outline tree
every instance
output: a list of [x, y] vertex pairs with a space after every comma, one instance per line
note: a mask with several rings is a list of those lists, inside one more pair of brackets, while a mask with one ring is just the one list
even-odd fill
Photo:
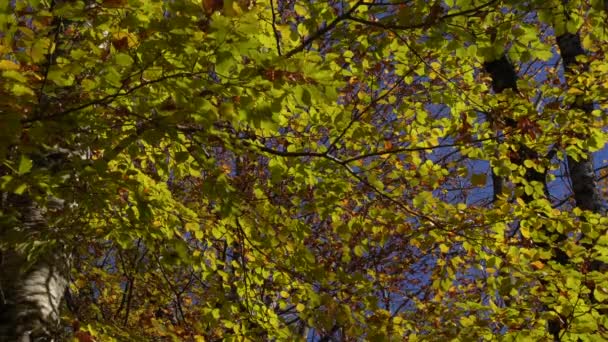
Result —
[[0, 13], [0, 96], [0, 128], [2, 251], [0, 336], [6, 341], [74, 337], [80, 340], [383, 340], [512, 339], [594, 340], [608, 335], [608, 279], [604, 272], [608, 256], [606, 204], [608, 69], [605, 44], [608, 6], [602, 1], [420, 1], [152, 0], [50, 1], [18, 0], [4, 4]]

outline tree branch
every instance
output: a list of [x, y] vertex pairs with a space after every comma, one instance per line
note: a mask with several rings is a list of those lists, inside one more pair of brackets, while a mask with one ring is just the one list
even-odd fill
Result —
[[279, 56], [283, 55], [282, 54], [281, 51], [280, 42], [280, 38], [279, 33], [276, 27], [276, 16], [274, 6], [274, 1], [270, 0], [271, 9], [272, 15], [272, 25], [276, 42], [277, 50]]
[[409, 4], [413, 2], [412, 0], [403, 0], [405, 1], [388, 3], [384, 2], [375, 2], [369, 3], [365, 2], [360, 5], [362, 5], [370, 7], [383, 6], [391, 6], [404, 5]]
[[410, 152], [430, 150], [441, 148], [454, 147], [470, 145], [470, 144], [492, 140], [499, 139], [505, 135], [501, 135], [499, 136], [493, 136], [486, 138], [469, 141], [465, 143], [459, 143], [445, 144], [435, 145], [424, 147], [409, 147], [390, 149], [367, 153], [368, 154], [363, 154], [343, 160], [341, 161], [346, 164], [370, 157], [383, 155], [400, 153], [405, 152]]
[[310, 44], [317, 39], [326, 33], [330, 31], [340, 22], [349, 18], [350, 18], [351, 14], [364, 2], [360, 0], [348, 11], [341, 15], [335, 18], [331, 23], [315, 32], [303, 41], [300, 45], [288, 52], [284, 57], [289, 58], [302, 51]]
[[[66, 109], [66, 110], [41, 117], [26, 118], [21, 120], [21, 124], [26, 124], [39, 121], [45, 121], [55, 119], [92, 106], [106, 104], [110, 103], [120, 97], [126, 96], [146, 86], [153, 84], [162, 82], [169, 79], [184, 77], [191, 77], [207, 73], [202, 71], [193, 73], [191, 72], [179, 73], [165, 76], [158, 79], [143, 82], [133, 87], [122, 92], [123, 87], [119, 88], [117, 92], [113, 94], [70, 108]], [[131, 76], [129, 76], [123, 80], [123, 85]]]
[[[439, 18], [431, 23], [425, 22], [409, 25], [387, 24], [389, 23], [376, 22], [360, 18], [349, 16], [347, 19], [364, 24], [381, 28], [389, 30], [408, 30], [426, 27], [432, 24], [454, 17], [466, 15], [470, 15], [479, 11], [499, 1], [497, 0], [491, 0], [491, 1], [476, 7], [470, 9], [448, 14]], [[364, 3], [361, 5], [373, 5]]]

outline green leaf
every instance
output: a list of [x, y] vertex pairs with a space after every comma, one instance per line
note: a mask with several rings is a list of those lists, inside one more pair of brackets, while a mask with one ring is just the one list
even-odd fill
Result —
[[53, 82], [59, 86], [70, 86], [73, 84], [74, 80], [74, 76], [67, 73], [63, 70], [55, 68], [48, 72], [47, 77], [48, 80]]
[[375, 177], [377, 177], [376, 175], [372, 173], [373, 174], [369, 174], [367, 180], [371, 186], [380, 191], [384, 190], [384, 183], [379, 179]]
[[114, 57], [115, 60], [117, 65], [124, 66], [129, 66], [133, 64], [134, 62], [133, 58], [127, 54], [123, 53], [117, 53]]
[[21, 184], [17, 185], [13, 191], [15, 194], [19, 195], [23, 194], [28, 187], [29, 186], [25, 183], [19, 183]]
[[23, 82], [23, 83], [27, 82], [27, 79], [19, 72], [15, 70], [6, 70], [2, 72], [2, 76], [5, 78], [9, 78], [19, 82]]
[[33, 163], [32, 162], [27, 156], [23, 155], [20, 158], [17, 170], [19, 175], [23, 175], [29, 172], [32, 168]]
[[594, 290], [593, 295], [596, 300], [600, 303], [606, 301], [604, 300], [608, 299], [608, 293], [607, 293], [600, 289], [596, 287]]

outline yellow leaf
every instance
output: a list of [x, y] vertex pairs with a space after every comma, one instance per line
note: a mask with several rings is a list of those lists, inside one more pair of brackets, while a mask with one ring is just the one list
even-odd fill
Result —
[[195, 231], [199, 229], [199, 224], [194, 222], [187, 222], [185, 225], [186, 230], [191, 231]]
[[296, 12], [299, 16], [303, 16], [304, 18], [307, 14], [308, 16], [308, 10], [304, 5], [296, 3], [294, 6], [294, 8]]
[[9, 60], [1, 60], [0, 63], [0, 70], [19, 70], [19, 65]]
[[227, 16], [233, 17], [239, 15], [241, 15], [243, 12], [239, 5], [236, 1], [232, 0], [224, 0], [223, 8], [224, 10], [224, 14]]
[[584, 49], [590, 49], [594, 44], [593, 40], [591, 39], [591, 35], [587, 35], [583, 38], [582, 45]]
[[569, 88], [567, 92], [568, 94], [575, 95], [580, 95], [584, 94], [584, 91], [580, 89], [576, 88]]
[[305, 307], [305, 305], [301, 303], [300, 303], [296, 305], [296, 309], [299, 313], [300, 312], [304, 311]]
[[530, 238], [530, 232], [529, 227], [521, 225], [520, 227], [520, 231], [523, 237], [527, 239]]
[[280, 294], [280, 296], [284, 298], [288, 298], [290, 296], [288, 292], [284, 291], [281, 291]]
[[538, 259], [537, 261], [531, 262], [531, 264], [536, 270], [540, 270], [540, 269], [544, 268], [545, 265], [540, 261]]

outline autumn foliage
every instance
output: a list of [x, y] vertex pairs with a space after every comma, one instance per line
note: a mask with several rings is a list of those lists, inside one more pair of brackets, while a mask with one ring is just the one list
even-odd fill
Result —
[[[608, 339], [607, 201], [608, 15], [604, 1], [349, 0], [345, 1], [269, 0], [102, 0], [15, 0], [0, 4], [0, 192], [28, 196], [44, 207], [51, 196], [73, 204], [47, 214], [48, 230], [20, 231], [19, 213], [2, 209], [0, 249], [17, 250], [35, 261], [60, 247], [70, 251], [73, 261], [58, 338], [94, 341], [342, 340], [347, 341], [547, 340], [590, 341]], [[56, 149], [75, 151], [57, 165], [40, 162]], [[581, 48], [568, 60], [565, 39]]]

